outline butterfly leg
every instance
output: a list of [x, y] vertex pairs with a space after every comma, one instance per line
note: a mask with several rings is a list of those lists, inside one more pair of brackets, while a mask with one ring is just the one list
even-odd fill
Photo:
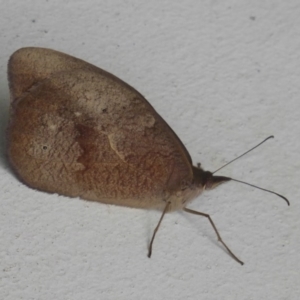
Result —
[[183, 210], [189, 213], [198, 215], [206, 217], [210, 222], [214, 230], [215, 231], [218, 238], [218, 241], [222, 243], [225, 248], [226, 248], [229, 253], [236, 261], [242, 265], [245, 264], [242, 261], [237, 258], [229, 248], [223, 241], [216, 227], [209, 214], [207, 214], [200, 212], [196, 211], [186, 208], [183, 209]]
[[167, 202], [160, 219], [153, 233], [151, 241], [149, 247], [148, 253], [148, 257], [150, 258], [152, 253], [152, 247], [155, 236], [159, 228], [161, 223], [164, 216], [167, 211], [170, 204], [170, 202]]

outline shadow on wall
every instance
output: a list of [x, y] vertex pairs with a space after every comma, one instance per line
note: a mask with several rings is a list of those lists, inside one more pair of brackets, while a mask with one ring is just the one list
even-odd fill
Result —
[[9, 170], [11, 170], [9, 164], [8, 159], [6, 153], [6, 130], [8, 122], [9, 114], [9, 101], [8, 84], [6, 81], [2, 80], [0, 83], [0, 166]]

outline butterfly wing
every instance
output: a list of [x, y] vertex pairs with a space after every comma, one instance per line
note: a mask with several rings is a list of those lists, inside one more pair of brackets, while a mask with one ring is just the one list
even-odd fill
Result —
[[23, 48], [14, 53], [10, 60], [8, 70], [12, 100], [11, 107], [11, 115], [8, 133], [8, 149], [10, 160], [22, 180], [31, 187], [50, 192], [54, 192], [73, 197], [79, 196], [85, 199], [136, 207], [161, 207], [162, 201], [181, 187], [182, 182], [192, 181], [193, 177], [191, 159], [186, 149], [173, 131], [140, 93], [116, 77], [96, 67], [76, 58], [53, 50], [38, 48]]

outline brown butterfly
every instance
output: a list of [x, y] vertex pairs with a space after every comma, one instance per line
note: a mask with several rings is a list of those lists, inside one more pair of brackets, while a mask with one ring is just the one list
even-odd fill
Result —
[[[153, 240], [165, 213], [182, 209], [190, 213], [201, 215], [209, 219], [220, 241], [234, 259], [243, 264], [231, 251], [222, 240], [212, 220], [209, 215], [186, 208], [187, 204], [198, 196], [205, 190], [209, 190], [226, 181], [237, 180], [227, 177], [214, 175], [198, 166], [193, 166], [191, 158], [185, 147], [174, 132], [141, 94], [129, 85], [113, 75], [84, 61], [54, 50], [39, 48], [22, 48], [14, 53], [9, 60], [8, 73], [11, 95], [10, 118], [8, 129], [8, 153], [12, 166], [22, 181], [31, 187], [38, 190], [110, 204], [149, 209], [157, 209], [163, 212], [150, 243], [148, 256], [151, 256]], [[275, 193], [282, 198], [289, 204], [287, 198]]]

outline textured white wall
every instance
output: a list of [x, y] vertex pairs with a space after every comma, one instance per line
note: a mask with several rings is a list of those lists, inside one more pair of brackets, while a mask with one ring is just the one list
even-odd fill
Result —
[[[298, 299], [300, 292], [300, 232], [299, 228], [300, 128], [300, 6], [299, 0], [281, 1], [220, 1], [122, 0], [102, 1], [98, 0], [74, 1], [45, 0], [9, 1], [1, 0], [0, 36], [1, 40], [0, 63], [0, 238], [0, 299], [88, 299], [273, 299]], [[6, 66], [10, 53], [23, 46], [43, 46], [66, 52], [95, 64], [115, 74], [139, 90], [165, 119], [184, 142], [195, 162], [201, 162], [205, 168], [213, 170], [273, 133], [276, 138], [219, 173], [273, 189], [287, 196], [292, 204], [288, 208], [280, 198], [236, 183], [229, 183], [197, 199], [190, 207], [211, 214], [225, 241], [246, 264], [242, 267], [232, 260], [218, 243], [210, 224], [203, 218], [182, 213], [174, 213], [166, 216], [155, 241], [153, 257], [149, 260], [146, 255], [148, 242], [160, 216], [158, 212], [139, 210], [106, 205], [37, 192], [21, 184], [10, 170], [5, 155], [5, 128], [8, 116], [9, 97], [6, 75]]]

